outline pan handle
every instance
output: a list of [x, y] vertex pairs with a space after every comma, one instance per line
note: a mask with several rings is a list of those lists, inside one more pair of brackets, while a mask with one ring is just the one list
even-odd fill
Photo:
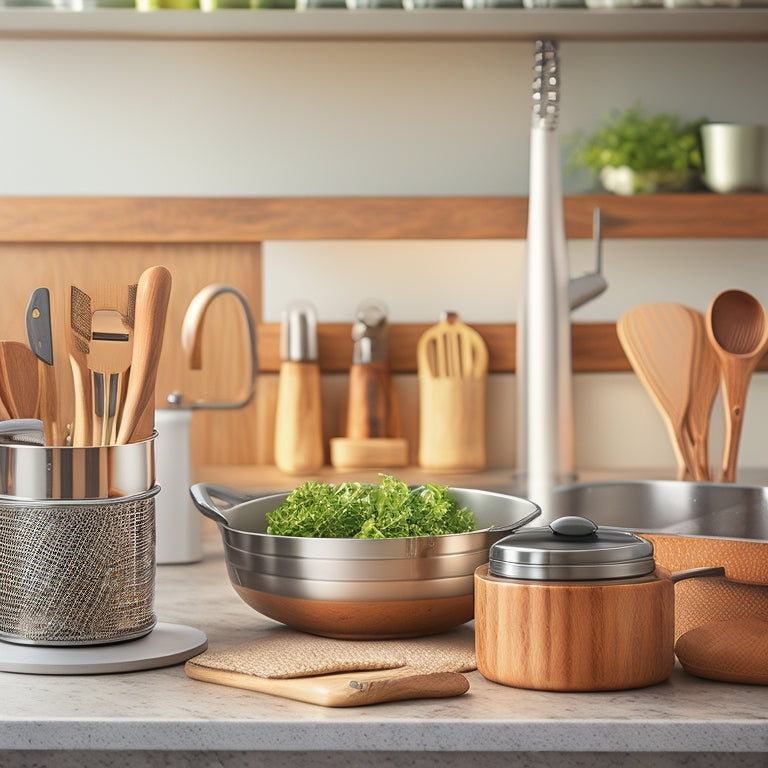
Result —
[[[224, 513], [227, 509], [252, 499], [253, 497], [242, 492], [223, 486], [206, 483], [200, 483], [190, 486], [190, 494], [195, 505], [202, 514], [220, 524], [229, 526], [229, 521]], [[221, 507], [217, 505], [214, 499], [224, 502], [227, 506]]]
[[718, 566], [711, 567], [704, 566], [700, 567], [696, 567], [671, 573], [671, 579], [673, 583], [689, 578], [710, 577], [721, 577], [725, 576], [725, 568]]

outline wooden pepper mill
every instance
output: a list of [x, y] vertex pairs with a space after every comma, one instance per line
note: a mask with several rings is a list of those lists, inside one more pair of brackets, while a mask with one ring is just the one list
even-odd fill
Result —
[[281, 471], [292, 474], [298, 474], [316, 471], [324, 464], [322, 428], [321, 380], [318, 362], [317, 325], [315, 309], [307, 302], [296, 302], [283, 311], [281, 330], [281, 357], [276, 414], [274, 452], [275, 464]]

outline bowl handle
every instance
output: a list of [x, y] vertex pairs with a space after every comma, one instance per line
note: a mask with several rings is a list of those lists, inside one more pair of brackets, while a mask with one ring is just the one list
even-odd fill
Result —
[[[190, 494], [195, 505], [202, 514], [220, 524], [229, 526], [229, 521], [224, 513], [227, 509], [252, 499], [252, 496], [224, 486], [206, 483], [199, 483], [190, 486]], [[226, 507], [221, 507], [217, 505], [214, 499], [224, 502]]]

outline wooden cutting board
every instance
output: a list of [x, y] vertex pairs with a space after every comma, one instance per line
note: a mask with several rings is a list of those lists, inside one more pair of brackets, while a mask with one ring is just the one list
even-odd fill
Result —
[[400, 700], [457, 696], [469, 690], [469, 682], [461, 672], [475, 670], [474, 633], [468, 626], [441, 635], [407, 640], [373, 641], [348, 641], [315, 636], [283, 628], [264, 630], [248, 643], [217, 651], [210, 649], [185, 663], [185, 674], [194, 679], [274, 695], [323, 706], [348, 707]]

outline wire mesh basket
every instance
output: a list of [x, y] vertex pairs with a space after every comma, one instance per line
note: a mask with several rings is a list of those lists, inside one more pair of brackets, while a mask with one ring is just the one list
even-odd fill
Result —
[[[30, 455], [31, 446], [22, 446], [18, 451], [3, 445], [0, 466], [15, 469], [13, 482], [7, 481], [0, 494], [0, 640], [33, 645], [78, 645], [103, 644], [136, 638], [151, 632], [156, 622], [154, 608], [155, 554], [155, 497], [159, 489], [155, 484], [152, 440], [139, 449], [134, 445], [82, 449], [40, 447]], [[38, 498], [29, 498], [28, 488], [42, 489]], [[31, 463], [39, 477], [21, 469]], [[62, 465], [75, 468], [64, 473], [66, 482], [62, 482]], [[90, 498], [95, 490], [102, 490], [104, 498]], [[92, 466], [86, 473], [77, 465]], [[125, 479], [119, 484], [114, 483], [120, 475]], [[68, 491], [63, 499], [61, 489]]]
[[84, 502], [20, 502], [0, 498], [0, 637], [17, 642], [46, 645], [76, 645], [114, 642], [139, 637], [151, 631], [155, 624], [154, 602], [155, 549], [154, 510], [156, 489], [140, 496]]

